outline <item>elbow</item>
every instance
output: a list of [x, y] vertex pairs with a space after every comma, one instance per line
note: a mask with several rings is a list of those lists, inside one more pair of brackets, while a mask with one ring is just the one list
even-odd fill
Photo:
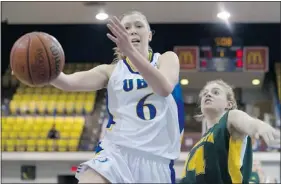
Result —
[[174, 79], [176, 80], [164, 80], [161, 86], [159, 91], [159, 95], [163, 97], [168, 97], [173, 91], [175, 87], [178, 82], [178, 80]]
[[173, 87], [170, 85], [168, 85], [164, 87], [160, 90], [159, 89], [158, 95], [162, 96], [163, 97], [168, 97], [173, 91]]

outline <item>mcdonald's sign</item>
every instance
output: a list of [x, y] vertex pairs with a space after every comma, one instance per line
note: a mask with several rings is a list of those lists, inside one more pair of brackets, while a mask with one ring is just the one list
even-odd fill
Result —
[[197, 70], [197, 66], [199, 58], [199, 48], [194, 46], [177, 46], [179, 47], [174, 47], [174, 52], [178, 55], [180, 64], [180, 69], [183, 70], [189, 70], [187, 71], [195, 70], [193, 71]]
[[245, 71], [256, 71], [267, 72], [268, 70], [268, 60], [269, 56], [268, 47], [245, 47], [244, 50], [244, 61]]

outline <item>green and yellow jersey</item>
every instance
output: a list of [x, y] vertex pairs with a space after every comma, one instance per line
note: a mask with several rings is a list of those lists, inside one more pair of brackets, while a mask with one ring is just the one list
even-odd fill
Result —
[[244, 140], [238, 139], [234, 139], [229, 133], [227, 126], [228, 112], [224, 114], [224, 115], [217, 124], [216, 124], [205, 133], [201, 139], [191, 150], [186, 161], [182, 178], [181, 183], [191, 184], [201, 183], [199, 184], [208, 183], [224, 184], [241, 183], [249, 183], [249, 180], [252, 169], [252, 154], [251, 139], [248, 135]]

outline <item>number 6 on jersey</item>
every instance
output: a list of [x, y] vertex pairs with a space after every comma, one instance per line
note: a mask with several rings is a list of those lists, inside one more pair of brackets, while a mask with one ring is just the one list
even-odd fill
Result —
[[154, 93], [150, 93], [152, 94], [149, 94], [143, 97], [138, 103], [136, 107], [136, 112], [138, 117], [143, 120], [151, 120], [155, 118], [156, 116], [156, 109], [154, 105], [147, 103], [145, 103], [145, 101], [148, 97], [152, 95]]

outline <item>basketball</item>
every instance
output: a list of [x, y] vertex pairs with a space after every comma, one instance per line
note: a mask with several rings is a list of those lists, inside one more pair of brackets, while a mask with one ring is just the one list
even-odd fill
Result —
[[24, 35], [19, 38], [14, 44], [11, 50], [10, 57], [10, 65], [14, 75], [23, 83], [30, 86], [41, 86], [45, 85], [49, 83], [57, 77], [64, 68], [65, 61], [65, 57], [63, 49], [61, 45], [56, 38], [46, 33], [40, 32], [32, 32]]

